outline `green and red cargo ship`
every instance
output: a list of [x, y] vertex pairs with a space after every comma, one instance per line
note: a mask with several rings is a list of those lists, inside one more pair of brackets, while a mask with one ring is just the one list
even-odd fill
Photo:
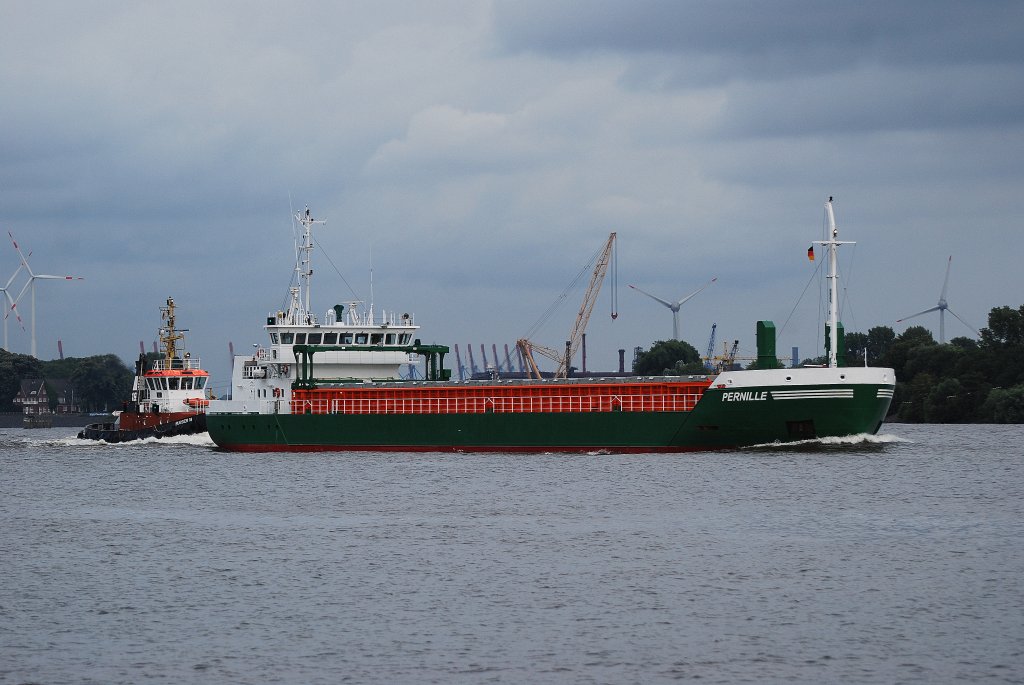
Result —
[[[232, 377], [232, 399], [211, 401], [206, 418], [209, 435], [221, 449], [242, 451], [684, 452], [877, 433], [892, 401], [895, 379], [893, 369], [844, 366], [836, 300], [836, 248], [840, 244], [830, 201], [825, 206], [831, 234], [825, 245], [829, 258], [830, 313], [827, 344], [828, 366], [804, 368], [776, 368], [774, 328], [768, 321], [758, 325], [758, 368], [700, 376], [674, 377], [452, 380], [444, 365], [445, 346], [421, 344], [413, 338], [418, 328], [409, 314], [361, 312], [356, 302], [331, 308], [321, 322], [309, 309], [310, 262], [313, 219], [308, 209], [296, 219], [305, 228], [296, 268], [301, 285], [292, 288], [289, 308], [267, 316], [270, 348], [258, 347], [254, 354], [236, 357]], [[426, 359], [426, 380], [398, 381], [400, 366]]]

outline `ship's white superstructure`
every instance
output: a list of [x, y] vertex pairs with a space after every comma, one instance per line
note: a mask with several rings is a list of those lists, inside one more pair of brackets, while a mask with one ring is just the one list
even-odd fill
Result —
[[316, 377], [323, 378], [358, 380], [400, 379], [403, 366], [420, 363], [419, 356], [394, 348], [412, 346], [418, 328], [411, 314], [385, 311], [375, 314], [372, 303], [364, 308], [361, 301], [351, 301], [328, 308], [322, 319], [313, 312], [310, 304], [311, 260], [313, 248], [312, 227], [325, 221], [314, 219], [308, 207], [295, 218], [302, 227], [301, 244], [297, 245], [296, 275], [297, 285], [290, 286], [288, 309], [268, 313], [265, 326], [269, 339], [267, 345], [255, 345], [252, 354], [234, 356], [229, 400], [214, 400], [207, 412], [288, 413], [292, 382], [297, 378], [299, 361], [295, 353], [295, 346], [330, 346], [334, 349], [317, 353], [315, 357]]

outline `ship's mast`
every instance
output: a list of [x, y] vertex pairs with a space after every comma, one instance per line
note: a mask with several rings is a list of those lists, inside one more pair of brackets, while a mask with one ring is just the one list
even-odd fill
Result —
[[310, 314], [310, 297], [312, 269], [311, 264], [311, 256], [313, 249], [312, 226], [316, 224], [325, 224], [325, 220], [317, 220], [312, 217], [310, 209], [306, 206], [305, 211], [296, 215], [297, 220], [304, 228], [299, 258], [296, 267], [297, 276], [303, 290], [300, 315], [303, 319]]
[[837, 247], [842, 244], [856, 244], [852, 241], [838, 241], [838, 229], [836, 225], [832, 203], [834, 199], [830, 196], [825, 205], [825, 209], [829, 232], [829, 241], [814, 241], [821, 245], [827, 247], [829, 267], [828, 277], [829, 281], [829, 352], [828, 367], [833, 368], [838, 366], [837, 357], [838, 335], [838, 285], [837, 262]]
[[160, 328], [160, 341], [164, 349], [164, 355], [167, 366], [167, 368], [171, 368], [172, 361], [177, 357], [176, 342], [184, 338], [182, 332], [177, 331], [175, 325], [175, 305], [172, 297], [168, 297], [166, 301], [166, 306], [161, 308], [161, 314], [163, 319], [167, 322], [166, 327]]

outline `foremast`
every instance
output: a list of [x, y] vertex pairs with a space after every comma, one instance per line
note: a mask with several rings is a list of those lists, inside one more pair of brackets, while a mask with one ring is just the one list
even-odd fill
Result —
[[285, 323], [289, 325], [307, 325], [315, 323], [316, 319], [310, 308], [310, 302], [311, 280], [313, 272], [311, 264], [312, 253], [314, 248], [312, 230], [314, 224], [326, 224], [326, 221], [313, 218], [310, 210], [307, 206], [303, 212], [296, 213], [295, 218], [303, 228], [301, 239], [301, 244], [297, 245], [297, 256], [295, 268], [297, 285], [291, 287], [290, 292], [291, 297]]
[[839, 245], [856, 243], [852, 241], [838, 241], [838, 230], [835, 220], [833, 206], [833, 199], [831, 195], [825, 205], [825, 210], [829, 233], [829, 241], [813, 241], [826, 248], [828, 255], [829, 309], [829, 343], [828, 368], [838, 368], [838, 284], [837, 261], [837, 249]]
[[180, 331], [176, 329], [175, 318], [175, 305], [172, 297], [168, 297], [165, 306], [161, 308], [161, 318], [166, 322], [166, 326], [159, 328], [159, 338], [163, 354], [163, 358], [165, 363], [165, 368], [170, 369], [174, 360], [178, 357], [177, 352], [177, 343], [185, 338], [183, 333], [187, 328]]

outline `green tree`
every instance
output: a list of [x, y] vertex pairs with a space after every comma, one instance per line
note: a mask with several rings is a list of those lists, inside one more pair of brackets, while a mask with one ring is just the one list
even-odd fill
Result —
[[33, 357], [10, 352], [0, 349], [0, 411], [8, 412], [18, 410], [13, 401], [19, 390], [22, 379], [41, 377], [40, 370], [40, 362]]
[[996, 423], [1024, 423], [1024, 385], [1019, 385], [1008, 389], [1000, 388], [995, 388], [991, 390], [979, 413], [984, 421]]
[[116, 355], [109, 354], [84, 358], [73, 373], [71, 379], [78, 391], [81, 405], [85, 411], [95, 411], [106, 410], [118, 407], [129, 398], [133, 374]]
[[988, 319], [989, 325], [980, 332], [982, 346], [991, 347], [1017, 347], [1024, 346], [1024, 304], [1016, 310], [1008, 306], [996, 307], [991, 310]]
[[869, 364], [878, 364], [880, 360], [884, 359], [895, 340], [896, 336], [892, 328], [888, 326], [876, 326], [868, 330], [867, 337], [867, 347]]
[[847, 366], [861, 366], [864, 362], [864, 351], [868, 347], [869, 335], [857, 332], [845, 333], [846, 360]]
[[918, 423], [926, 421], [926, 413], [925, 402], [936, 383], [936, 379], [928, 373], [920, 373], [908, 382], [903, 383], [899, 393], [902, 399], [898, 411], [899, 418], [904, 421]]
[[[638, 375], [662, 375], [667, 372], [671, 374], [681, 373], [685, 374], [700, 373], [704, 371], [699, 352], [690, 344], [680, 340], [656, 341], [649, 350], [641, 353], [636, 359], [633, 371]], [[695, 367], [698, 371], [681, 371]]]
[[897, 336], [883, 357], [881, 365], [893, 368], [897, 378], [906, 379], [905, 366], [912, 350], [916, 348], [937, 345], [930, 331], [922, 326], [912, 326], [905, 330], [901, 335]]
[[937, 383], [928, 393], [923, 402], [923, 417], [925, 421], [933, 423], [962, 423], [970, 421], [972, 412], [967, 395], [959, 380], [955, 378], [947, 378]]
[[980, 347], [978, 341], [967, 337], [959, 336], [950, 340], [949, 344], [957, 348], [964, 350], [976, 350]]

